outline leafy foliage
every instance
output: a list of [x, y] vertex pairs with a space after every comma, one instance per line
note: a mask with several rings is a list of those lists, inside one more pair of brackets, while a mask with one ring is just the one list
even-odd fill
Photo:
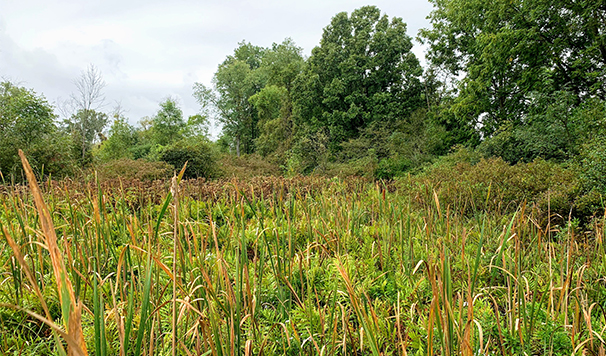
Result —
[[257, 154], [243, 155], [239, 157], [235, 157], [229, 154], [220, 154], [217, 162], [219, 169], [219, 175], [227, 179], [236, 177], [241, 179], [245, 179], [262, 176], [265, 177], [279, 177], [282, 173], [280, 166], [269, 161], [263, 157]]
[[74, 154], [78, 159], [81, 166], [85, 166], [92, 162], [92, 151], [93, 143], [99, 136], [107, 124], [108, 120], [108, 116], [104, 113], [89, 109], [84, 110], [80, 110], [69, 119], [65, 121], [67, 129], [71, 134], [73, 142], [72, 147]]
[[283, 87], [279, 87], [275, 85], [268, 85], [258, 93], [249, 98], [250, 103], [256, 108], [259, 118], [258, 126], [260, 133], [259, 137], [255, 139], [255, 145], [257, 152], [263, 156], [267, 156], [273, 153], [282, 157], [289, 147], [293, 129], [289, 114], [284, 112], [289, 106], [288, 91]]
[[[223, 125], [223, 134], [230, 143], [238, 156], [242, 153], [251, 153], [257, 150], [255, 145], [259, 143], [262, 147], [259, 151], [265, 156], [277, 150], [283, 155], [285, 149], [275, 142], [282, 137], [292, 135], [290, 90], [293, 82], [303, 66], [303, 60], [300, 48], [296, 46], [292, 40], [287, 39], [280, 44], [273, 43], [272, 48], [264, 48], [243, 42], [239, 43], [239, 47], [219, 67], [213, 78], [213, 88], [209, 88], [199, 82], [194, 85], [194, 95], [208, 117], [215, 116]], [[265, 140], [273, 141], [265, 146]], [[283, 91], [278, 95], [275, 90]], [[274, 134], [274, 128], [280, 132]], [[281, 99], [275, 99], [276, 94]], [[269, 127], [264, 126], [270, 122]]]
[[228, 57], [219, 67], [213, 78], [214, 91], [197, 82], [194, 87], [194, 95], [200, 103], [208, 112], [218, 111], [217, 119], [223, 124], [223, 131], [234, 138], [236, 152], [239, 157], [241, 144], [244, 153], [250, 153], [254, 150], [253, 141], [257, 136], [257, 119], [254, 107], [248, 99], [262, 88], [266, 80], [257, 69], [261, 66], [262, 59], [265, 49], [242, 42], [232, 55]]
[[182, 132], [186, 125], [183, 119], [183, 114], [176, 101], [172, 98], [168, 98], [160, 103], [160, 108], [152, 120], [152, 126], [151, 126], [153, 141], [156, 144], [164, 146], [174, 143], [182, 138]]
[[580, 161], [580, 176], [586, 190], [590, 191], [594, 189], [601, 194], [606, 196], [606, 137], [602, 136], [593, 139], [585, 144], [579, 157]]
[[349, 16], [345, 13], [337, 14], [325, 29], [319, 47], [314, 48], [303, 72], [297, 79], [293, 96], [297, 125], [309, 127], [311, 132], [326, 130], [331, 150], [335, 150], [342, 141], [358, 137], [359, 131], [374, 122], [390, 122], [406, 118], [422, 104], [420, 80], [422, 70], [416, 57], [411, 51], [412, 46], [411, 39], [406, 34], [406, 26], [399, 17], [390, 21], [387, 15], [382, 15], [377, 7], [368, 6], [356, 10]]
[[[436, 194], [441, 203], [457, 211], [472, 215], [478, 212], [513, 213], [522, 203], [534, 206], [536, 215], [546, 220], [551, 213], [553, 217], [558, 216], [558, 224], [565, 223], [571, 213], [580, 218], [585, 218], [583, 211], [579, 211], [580, 215], [576, 215], [577, 211], [572, 209], [581, 194], [578, 176], [573, 169], [568, 169], [556, 163], [538, 159], [532, 162], [511, 165], [499, 158], [484, 159], [479, 155], [464, 149], [436, 162], [420, 175], [403, 178], [399, 181], [405, 188], [414, 191], [423, 186], [436, 186]], [[435, 192], [427, 191], [414, 200], [427, 205]]]
[[[433, 0], [435, 8], [430, 17], [433, 27], [420, 31], [420, 37], [430, 46], [428, 57], [432, 65], [449, 73], [458, 84], [458, 92], [449, 111], [451, 116], [478, 128], [485, 138], [504, 134], [500, 141], [510, 141], [512, 146], [522, 146], [522, 152], [512, 152], [515, 161], [546, 155], [547, 151], [554, 151], [559, 158], [569, 155], [572, 130], [565, 114], [552, 115], [563, 107], [569, 110], [592, 98], [604, 99], [606, 94], [605, 75], [603, 68], [606, 63], [605, 34], [596, 29], [604, 28], [606, 9], [598, 2], [587, 0], [576, 2], [557, 2], [541, 0], [524, 1], [450, 0]], [[539, 107], [547, 110], [542, 113], [535, 110]], [[533, 145], [538, 139], [539, 145]]]
[[170, 178], [174, 171], [174, 167], [166, 162], [151, 162], [146, 160], [140, 159], [135, 160], [127, 158], [120, 158], [101, 164], [96, 167], [97, 174], [100, 181], [113, 180], [121, 179], [122, 181], [135, 180], [145, 181]]
[[114, 121], [109, 131], [109, 138], [102, 143], [95, 155], [103, 162], [124, 158], [132, 159], [134, 156], [132, 148], [137, 145], [138, 138], [134, 127], [130, 125], [126, 119], [118, 116]]
[[10, 182], [10, 175], [20, 181], [21, 175], [14, 173], [21, 172], [21, 166], [17, 152], [20, 148], [30, 156], [33, 167], [39, 172], [45, 171], [45, 174], [63, 175], [72, 172], [73, 166], [73, 161], [69, 151], [64, 148], [69, 146], [69, 141], [58, 129], [55, 124], [55, 116], [52, 108], [43, 97], [28, 89], [17, 86], [9, 82], [0, 82], [0, 171]]
[[206, 141], [202, 141], [189, 139], [178, 141], [166, 148], [160, 155], [161, 160], [170, 164], [179, 171], [187, 161], [187, 167], [183, 177], [190, 178], [196, 178], [200, 177], [211, 178], [217, 176], [218, 170], [215, 157], [210, 146]]

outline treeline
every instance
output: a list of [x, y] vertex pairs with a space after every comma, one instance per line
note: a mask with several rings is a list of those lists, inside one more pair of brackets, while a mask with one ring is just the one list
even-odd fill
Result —
[[493, 1], [436, 0], [430, 17], [432, 28], [419, 31], [418, 39], [428, 46], [428, 65], [424, 70], [411, 50], [412, 42], [401, 19], [388, 17], [375, 7], [364, 7], [353, 12], [337, 14], [325, 29], [320, 44], [306, 60], [301, 55], [301, 50], [288, 40], [271, 48], [260, 48], [244, 42], [218, 68], [211, 88], [196, 83], [195, 94], [210, 116], [214, 115], [225, 124], [220, 142], [234, 154], [257, 153], [282, 166], [285, 170], [300, 173], [320, 172], [366, 174], [381, 178], [397, 176], [449, 152], [457, 145], [473, 148], [486, 157], [498, 156], [510, 163], [530, 162], [537, 158], [565, 162], [577, 159], [595, 167], [598, 152], [604, 152], [604, 103], [606, 88], [606, 6], [601, 2]]
[[[214, 176], [221, 173], [215, 162], [222, 155], [258, 157], [280, 168], [283, 174], [354, 174], [380, 178], [391, 178], [422, 167], [462, 145], [484, 157], [502, 157], [507, 163], [529, 162], [541, 158], [579, 167], [586, 181], [603, 190], [606, 186], [606, 123], [604, 102], [606, 93], [606, 7], [603, 2], [579, 1], [432, 0], [434, 9], [429, 18], [433, 27], [419, 31], [417, 39], [428, 47], [426, 69], [411, 50], [413, 43], [401, 18], [391, 18], [372, 5], [336, 15], [324, 30], [320, 43], [306, 59], [291, 38], [267, 48], [243, 42], [219, 66], [209, 87], [196, 82], [192, 93], [201, 105], [200, 114], [186, 119], [173, 99], [162, 102], [156, 116], [142, 120], [136, 129], [118, 112], [110, 116], [80, 105], [63, 125], [56, 125], [53, 111], [43, 98], [26, 89], [2, 83], [1, 171], [6, 175], [17, 167], [15, 147], [26, 147], [33, 158], [47, 173], [60, 174], [95, 162], [106, 165], [119, 159], [165, 162], [177, 167], [188, 160], [192, 167], [189, 176]], [[207, 126], [211, 119], [222, 123], [222, 132], [217, 142], [208, 141]], [[98, 137], [112, 117], [107, 139]]]
[[[437, 140], [431, 142], [435, 129], [428, 119], [422, 75], [424, 71], [412, 50], [412, 40], [406, 33], [406, 24], [399, 18], [390, 18], [375, 7], [369, 6], [354, 11], [351, 15], [344, 13], [337, 14], [325, 29], [319, 46], [314, 48], [309, 58], [303, 58], [301, 49], [288, 39], [267, 49], [243, 42], [218, 68], [210, 88], [198, 83], [194, 86], [196, 96], [208, 117], [215, 117], [225, 125], [218, 145], [236, 155], [257, 153], [291, 173], [328, 173], [384, 175], [392, 176], [447, 151]], [[380, 168], [386, 173], [377, 173]]]
[[[159, 109], [153, 117], [145, 117], [140, 122], [140, 127], [134, 128], [123, 115], [119, 108], [108, 114], [98, 110], [102, 100], [101, 91], [105, 84], [95, 67], [90, 67], [77, 81], [78, 92], [61, 109], [69, 114], [61, 122], [47, 101], [33, 91], [7, 82], [0, 83], [0, 172], [5, 183], [23, 181], [20, 161], [17, 153], [18, 149], [23, 149], [40, 176], [64, 177], [85, 174], [91, 168], [99, 169], [110, 178], [121, 175], [144, 179], [162, 178], [170, 174], [175, 167], [180, 167], [189, 160], [187, 177], [205, 176], [210, 177], [216, 175], [216, 166], [208, 135], [208, 127], [205, 117], [194, 115], [185, 120], [176, 100], [169, 98], [159, 104]], [[106, 135], [103, 130], [112, 122]]]

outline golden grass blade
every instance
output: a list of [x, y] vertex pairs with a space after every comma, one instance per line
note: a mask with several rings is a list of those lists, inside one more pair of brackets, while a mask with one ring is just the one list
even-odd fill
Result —
[[52, 321], [52, 317], [45, 301], [36, 281], [21, 252], [19, 247], [16, 243], [12, 238], [6, 228], [3, 225], [3, 231], [9, 245], [13, 251], [13, 253], [19, 263], [23, 269], [24, 272], [41, 303], [41, 305], [45, 313], [48, 320]]
[[[45, 320], [52, 324], [48, 324], [56, 335], [60, 334], [53, 329], [52, 325], [57, 325], [54, 323], [48, 307], [40, 289], [39, 288], [29, 267], [26, 263], [24, 257], [21, 252], [19, 247], [16, 243], [12, 238], [6, 228], [7, 227], [2, 226], [5, 237], [12, 250], [15, 257], [21, 266], [29, 281], [31, 286], [36, 294], [39, 300], [44, 311], [46, 316]], [[58, 342], [57, 345], [64, 354], [63, 346]]]
[[[68, 310], [66, 321], [68, 331], [68, 335], [78, 342], [79, 349], [74, 348], [72, 344], [68, 344], [68, 355], [87, 355], [86, 346], [82, 331], [81, 322], [81, 307], [75, 299], [73, 287], [69, 278], [63, 261], [63, 257], [57, 243], [57, 237], [50, 213], [45, 203], [40, 189], [32, 169], [22, 150], [18, 150], [35, 204], [40, 219], [40, 223], [45, 237], [45, 242], [49, 252], [54, 275], [59, 295], [59, 299], [63, 310]], [[64, 300], [67, 296], [68, 300]]]
[[77, 340], [73, 338], [70, 334], [66, 333], [56, 324], [50, 320], [36, 313], [26, 309], [20, 307], [15, 305], [0, 303], [0, 307], [8, 308], [20, 311], [25, 313], [42, 322], [47, 325], [55, 332], [61, 336], [66, 342], [68, 346], [68, 353], [71, 349], [71, 355], [76, 356], [87, 356], [86, 350], [82, 350]]

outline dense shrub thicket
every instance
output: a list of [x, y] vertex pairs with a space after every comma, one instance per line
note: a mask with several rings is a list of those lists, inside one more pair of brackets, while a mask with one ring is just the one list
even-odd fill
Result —
[[187, 163], [186, 169], [184, 173], [184, 177], [189, 178], [195, 178], [200, 177], [209, 178], [216, 177], [218, 174], [216, 161], [211, 148], [207, 142], [203, 141], [181, 140], [166, 148], [160, 155], [161, 160], [170, 164], [178, 170], [182, 168]]
[[113, 160], [109, 162], [101, 164], [96, 169], [98, 177], [101, 181], [116, 179], [121, 179], [126, 181], [131, 180], [139, 180], [143, 181], [169, 178], [173, 174], [174, 168], [172, 165], [162, 161], [158, 162], [154, 162], [141, 159], [135, 160], [126, 158], [122, 158], [117, 160]]

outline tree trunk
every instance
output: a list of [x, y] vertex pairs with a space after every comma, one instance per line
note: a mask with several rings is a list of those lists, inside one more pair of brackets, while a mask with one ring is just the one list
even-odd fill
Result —
[[236, 137], [236, 149], [237, 157], [240, 157], [240, 138], [238, 134]]

